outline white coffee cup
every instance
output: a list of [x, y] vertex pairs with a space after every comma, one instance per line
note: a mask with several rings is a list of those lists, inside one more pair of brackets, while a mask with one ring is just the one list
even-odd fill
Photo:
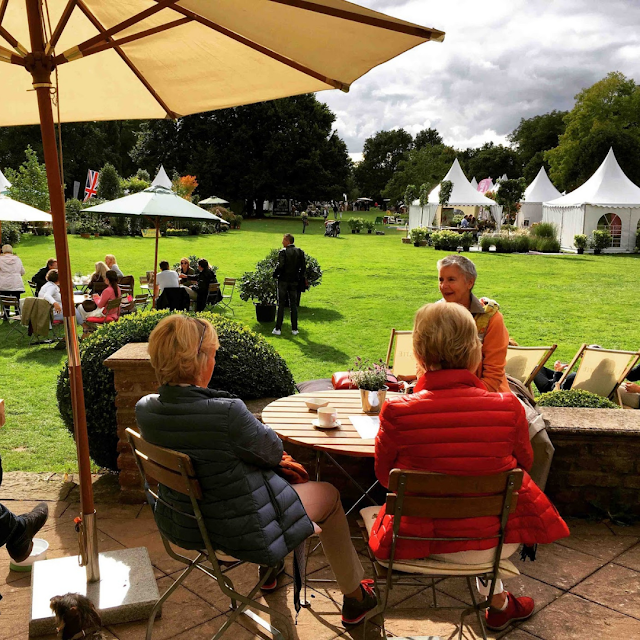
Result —
[[330, 428], [336, 426], [337, 414], [337, 409], [330, 407], [322, 407], [317, 410], [318, 419], [318, 423], [320, 427]]

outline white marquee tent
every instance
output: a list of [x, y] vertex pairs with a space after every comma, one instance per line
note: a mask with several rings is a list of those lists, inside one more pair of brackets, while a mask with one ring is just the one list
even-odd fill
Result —
[[528, 227], [535, 223], [541, 222], [543, 217], [543, 203], [549, 201], [559, 198], [561, 194], [550, 181], [543, 165], [539, 171], [536, 177], [526, 189], [521, 203], [521, 207], [516, 218], [516, 224], [520, 227]]
[[477, 190], [478, 184], [477, 180], [476, 179], [474, 175], [470, 183], [473, 188]]
[[8, 181], [0, 169], [0, 193], [2, 193], [6, 191], [10, 186], [11, 188], [11, 183]]
[[[453, 185], [451, 195], [447, 206], [462, 210], [466, 214], [470, 213], [478, 217], [481, 207], [488, 206], [498, 227], [500, 226], [502, 211], [502, 207], [476, 190], [468, 180], [464, 174], [456, 158], [449, 171], [442, 180], [451, 181]], [[439, 204], [440, 184], [429, 193], [428, 204], [422, 209], [419, 200], [414, 201], [409, 210], [409, 229], [420, 226], [430, 226], [435, 216], [438, 227], [441, 222], [441, 214]]]
[[607, 252], [631, 252], [635, 246], [635, 235], [640, 223], [640, 188], [627, 177], [619, 165], [611, 148], [604, 161], [591, 178], [580, 187], [572, 192], [543, 204], [543, 221], [554, 223], [558, 227], [562, 249], [574, 249], [574, 236], [578, 234], [591, 235], [595, 229], [608, 229], [612, 235], [612, 244]]

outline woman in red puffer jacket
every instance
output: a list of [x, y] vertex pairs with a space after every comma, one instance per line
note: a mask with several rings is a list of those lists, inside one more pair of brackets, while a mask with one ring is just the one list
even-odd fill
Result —
[[[526, 472], [534, 462], [524, 410], [513, 393], [489, 393], [482, 382], [470, 372], [477, 369], [481, 356], [481, 346], [473, 318], [467, 309], [455, 303], [440, 303], [423, 306], [416, 315], [413, 333], [414, 354], [421, 370], [414, 394], [391, 398], [384, 404], [380, 416], [380, 429], [376, 439], [375, 468], [378, 480], [387, 487], [390, 471], [395, 468], [419, 470], [455, 475], [491, 475], [519, 467], [525, 471], [516, 510], [508, 519], [502, 557], [509, 557], [520, 544], [549, 543], [569, 535], [569, 530], [555, 508]], [[491, 561], [497, 540], [473, 541], [422, 541], [398, 540], [396, 559], [413, 559], [431, 556], [441, 560], [469, 564]], [[400, 535], [423, 537], [460, 537], [497, 535], [500, 529], [498, 516], [461, 519], [403, 519]], [[487, 625], [493, 629], [504, 629], [510, 622], [528, 617], [533, 613], [533, 599], [508, 596], [500, 583], [496, 587], [491, 606], [487, 612]], [[389, 558], [392, 535], [392, 518], [382, 507], [370, 534], [370, 546], [377, 558]], [[479, 591], [487, 596], [490, 589], [479, 584]]]

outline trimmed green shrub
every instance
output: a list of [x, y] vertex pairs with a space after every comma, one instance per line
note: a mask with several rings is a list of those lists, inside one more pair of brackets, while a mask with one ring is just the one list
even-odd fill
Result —
[[607, 230], [594, 230], [592, 236], [592, 245], [594, 249], [600, 251], [607, 248], [611, 246], [612, 238], [611, 233]]
[[555, 238], [544, 237], [540, 237], [531, 240], [535, 242], [533, 242], [531, 248], [537, 251], [545, 253], [560, 253], [560, 242]]
[[548, 238], [557, 239], [557, 229], [555, 224], [546, 222], [543, 222], [532, 225], [530, 229], [530, 234], [535, 237], [542, 238]]
[[21, 240], [21, 227], [20, 223], [7, 221], [2, 223], [1, 241], [2, 245], [7, 244], [14, 246], [18, 244]]
[[186, 236], [190, 233], [188, 229], [183, 229], [167, 228], [166, 233], [165, 231], [165, 236], [169, 237], [182, 236]]
[[428, 229], [425, 227], [416, 227], [410, 230], [409, 236], [412, 243], [418, 243], [424, 240], [428, 237], [429, 233]]
[[620, 409], [621, 407], [607, 399], [593, 393], [584, 390], [574, 389], [549, 392], [543, 394], [536, 400], [540, 406], [559, 407], [605, 408], [614, 409]]
[[[98, 466], [117, 471], [117, 436], [115, 393], [112, 371], [103, 365], [104, 360], [126, 344], [134, 342], [148, 342], [149, 335], [159, 321], [171, 314], [168, 310], [158, 311], [154, 310], [125, 316], [117, 322], [104, 325], [80, 344], [80, 351], [83, 373], [90, 455]], [[203, 318], [212, 322], [219, 336], [220, 347], [216, 355], [216, 365], [209, 387], [230, 392], [246, 400], [263, 397], [281, 397], [294, 393], [294, 379], [284, 360], [266, 340], [240, 323], [206, 311], [186, 315]], [[73, 426], [68, 365], [65, 364], [57, 379], [57, 398], [60, 413], [68, 429], [73, 433]]]
[[[574, 246], [578, 249], [582, 249], [586, 248], [588, 243], [588, 239], [586, 235], [582, 234], [578, 234], [574, 236]], [[638, 235], [636, 242], [638, 242]]]
[[[467, 251], [472, 242], [472, 235], [468, 232], [462, 235], [454, 231], [442, 230], [433, 233], [431, 237], [432, 242], [435, 249], [455, 252], [460, 245], [464, 246], [465, 241], [467, 244]], [[468, 236], [465, 238], [462, 236]]]

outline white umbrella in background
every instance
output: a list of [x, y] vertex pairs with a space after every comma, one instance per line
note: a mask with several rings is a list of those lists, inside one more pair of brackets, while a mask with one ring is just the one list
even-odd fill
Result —
[[[51, 214], [42, 211], [38, 209], [12, 199], [0, 193], [0, 237], [1, 239], [2, 222], [17, 222], [21, 223], [26, 222], [52, 222], [52, 218]], [[0, 173], [0, 181], [5, 177]]]
[[221, 198], [214, 196], [213, 196], [203, 200], [199, 201], [199, 206], [206, 205], [222, 205], [229, 204], [229, 202]]
[[[82, 213], [94, 213], [106, 215], [123, 215], [144, 217], [153, 223], [156, 231], [155, 242], [154, 283], [156, 279], [157, 270], [160, 218], [178, 220], [200, 220], [208, 222], [219, 222], [223, 224], [230, 224], [216, 215], [208, 212], [179, 196], [169, 188], [161, 185], [171, 184], [162, 166], [151, 187], [139, 192], [85, 209]], [[153, 290], [153, 302], [155, 306], [155, 295], [156, 289], [154, 285]]]

